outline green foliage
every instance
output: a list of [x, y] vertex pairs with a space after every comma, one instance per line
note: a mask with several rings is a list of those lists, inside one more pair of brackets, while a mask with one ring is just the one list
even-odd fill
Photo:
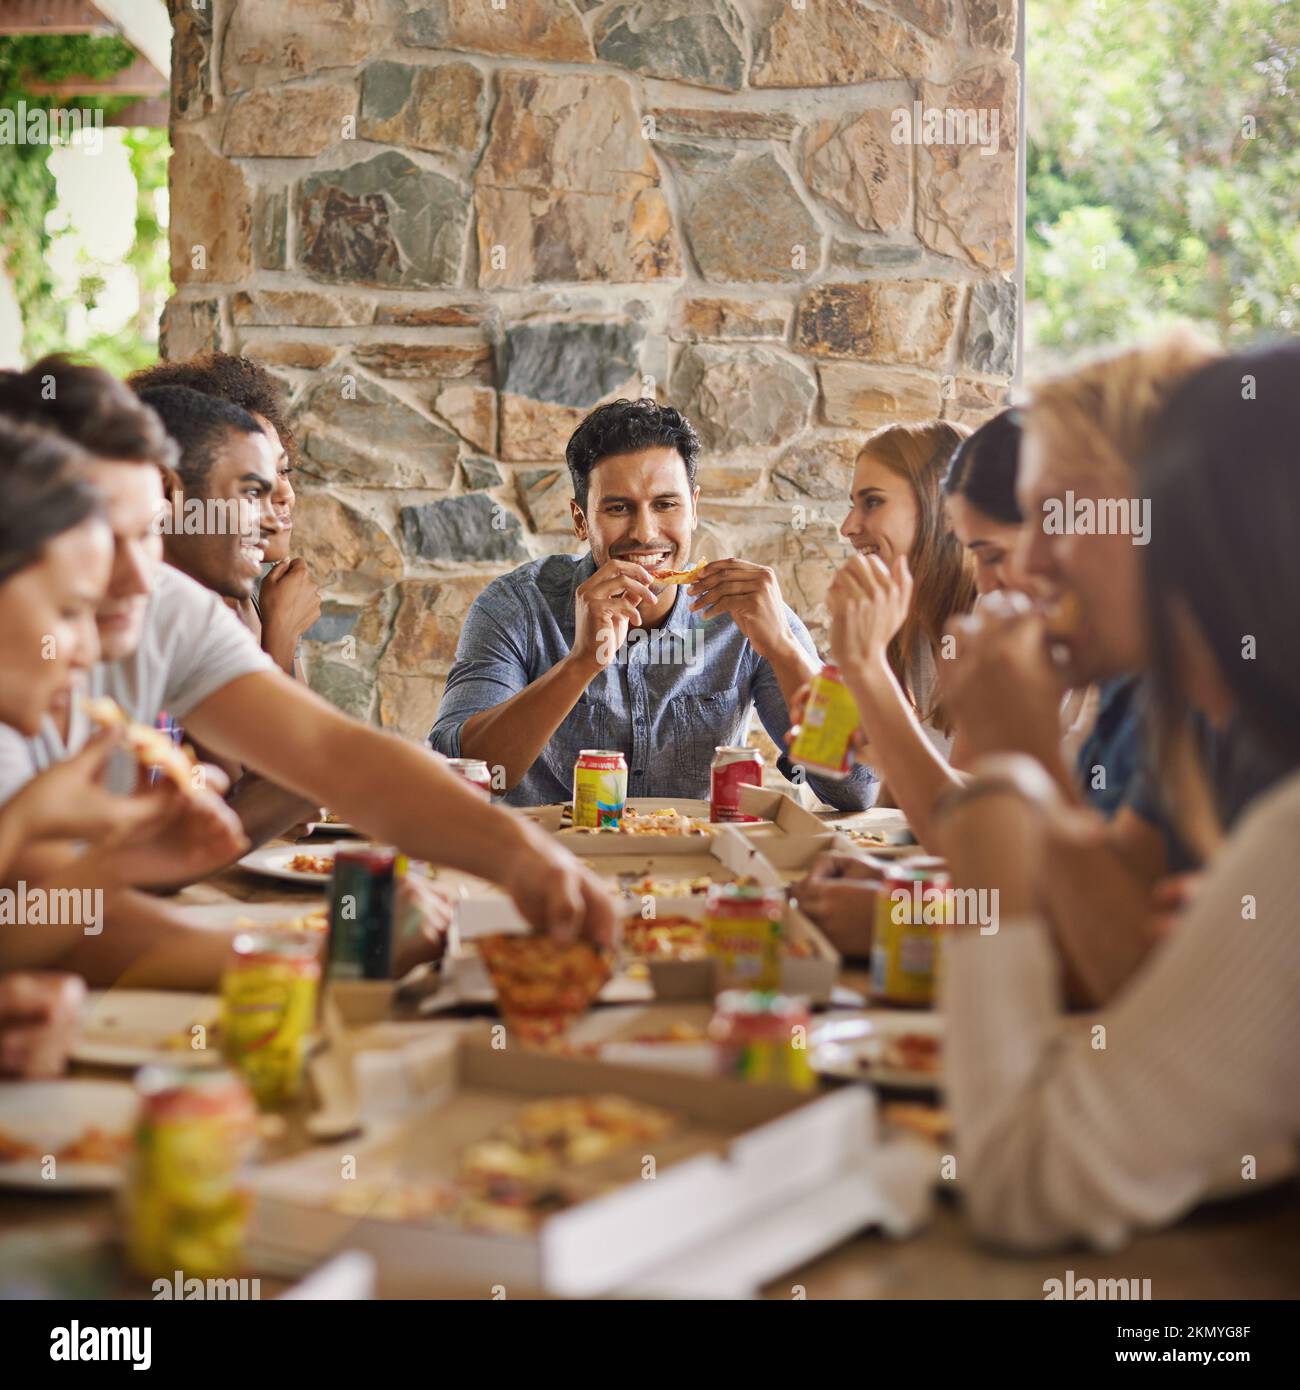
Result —
[[[1300, 323], [1300, 7], [1291, 0], [1162, 0], [1137, 6], [1117, 0], [1029, 0], [1026, 276], [1031, 318], [1043, 346], [1070, 349], [1106, 344], [1171, 317], [1191, 318], [1227, 344], [1270, 330], [1296, 331]], [[1092, 264], [1095, 248], [1106, 250], [1100, 266]]]
[[[47, 166], [49, 146], [14, 143], [0, 146], [0, 252], [12, 281], [24, 319], [26, 353], [29, 357], [62, 345], [65, 325], [65, 309], [56, 302], [46, 262], [50, 238], [45, 221], [55, 202], [55, 181]], [[0, 107], [16, 109], [20, 100], [30, 109], [103, 109], [107, 118], [125, 108], [133, 98], [51, 97], [32, 95], [24, 81], [54, 82], [77, 75], [104, 80], [134, 61], [134, 49], [122, 39], [84, 36], [20, 36], [0, 38]]]

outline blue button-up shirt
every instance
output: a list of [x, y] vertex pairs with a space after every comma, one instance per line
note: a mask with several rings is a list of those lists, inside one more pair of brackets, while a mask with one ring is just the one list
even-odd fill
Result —
[[[752, 706], [779, 750], [789, 727], [787, 707], [772, 666], [756, 653], [728, 614], [710, 618], [691, 613], [687, 592], [679, 587], [671, 610], [657, 630], [632, 629], [616, 660], [595, 677], [521, 781], [504, 797], [516, 807], [570, 800], [574, 765], [582, 749], [622, 750], [629, 769], [628, 795], [705, 799], [709, 796], [710, 766], [716, 746], [743, 744]], [[472, 715], [505, 703], [569, 654], [574, 640], [575, 590], [596, 571], [589, 552], [582, 557], [553, 556], [524, 565], [488, 585], [471, 606], [428, 744], [441, 754], [459, 758], [461, 728]], [[843, 782], [800, 774], [783, 754], [777, 766], [792, 780], [806, 780], [823, 800], [843, 810], [872, 806], [879, 789], [874, 772], [859, 764]], [[785, 612], [795, 639], [815, 659], [817, 654], [805, 626], [787, 605]]]

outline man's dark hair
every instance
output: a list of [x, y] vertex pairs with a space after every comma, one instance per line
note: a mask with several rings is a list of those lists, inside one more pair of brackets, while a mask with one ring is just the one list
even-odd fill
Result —
[[669, 447], [676, 450], [684, 462], [689, 486], [694, 487], [700, 440], [691, 423], [674, 408], [660, 405], [649, 397], [636, 400], [621, 399], [595, 408], [580, 424], [566, 446], [566, 459], [578, 505], [586, 509], [591, 469], [604, 458], [659, 447]]
[[180, 456], [177, 472], [184, 489], [192, 495], [205, 496], [208, 478], [216, 451], [230, 430], [259, 435], [263, 432], [249, 412], [224, 400], [182, 386], [164, 386], [140, 391], [139, 400], [157, 413], [168, 433], [180, 448]]
[[84, 451], [65, 437], [49, 429], [0, 417], [0, 584], [38, 560], [47, 543], [94, 515], [102, 515], [103, 499], [86, 478], [82, 469], [90, 460]]
[[156, 417], [127, 386], [99, 367], [76, 362], [66, 355], [54, 354], [41, 359], [24, 371], [0, 371], [0, 415], [56, 431], [97, 458], [118, 461], [137, 461], [155, 464], [170, 484], [178, 450]]
[[138, 393], [161, 387], [184, 387], [228, 402], [269, 421], [280, 437], [290, 461], [297, 463], [297, 442], [287, 422], [283, 393], [273, 377], [265, 368], [245, 357], [210, 350], [182, 360], [163, 361], [133, 373], [127, 383]]

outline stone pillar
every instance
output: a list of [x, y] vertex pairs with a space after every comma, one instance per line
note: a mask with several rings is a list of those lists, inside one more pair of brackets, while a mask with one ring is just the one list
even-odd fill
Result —
[[264, 361], [288, 389], [302, 455], [297, 542], [329, 596], [309, 650], [313, 684], [345, 708], [420, 739], [430, 724], [466, 608], [486, 581], [532, 556], [572, 549], [563, 443], [589, 408], [620, 395], [652, 394], [685, 410], [704, 436], [702, 524], [714, 548], [777, 566], [787, 598], [819, 634], [852, 458], [864, 433], [886, 421], [941, 415], [976, 424], [1003, 404], [1014, 369], [1017, 109], [1016, 0], [207, 0], [170, 0], [176, 32], [172, 102], [171, 233], [175, 295], [163, 315], [165, 355], [218, 346]]

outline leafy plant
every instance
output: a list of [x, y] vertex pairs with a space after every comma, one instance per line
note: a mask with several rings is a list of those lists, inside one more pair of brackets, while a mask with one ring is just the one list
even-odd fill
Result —
[[[1300, 8], [1286, 0], [1164, 0], [1139, 6], [1115, 0], [1030, 0], [1027, 31], [1028, 101], [1026, 275], [1030, 322], [1040, 331], [1039, 345], [1067, 350], [1104, 344], [1171, 317], [1188, 317], [1227, 344], [1270, 330], [1300, 329], [1300, 37]], [[1096, 268], [1089, 253], [1099, 245], [1108, 249]]]
[[[14, 143], [0, 145], [0, 256], [11, 279], [24, 321], [24, 352], [29, 358], [64, 344], [67, 307], [57, 301], [46, 261], [51, 239], [46, 220], [55, 205], [55, 180], [47, 166], [49, 145]], [[55, 97], [32, 94], [27, 82], [57, 82], [77, 75], [103, 81], [131, 63], [136, 55], [129, 43], [115, 37], [63, 36], [0, 37], [0, 107], [17, 112], [20, 101], [30, 110], [77, 109], [91, 112], [102, 108], [106, 118], [117, 114], [134, 100], [129, 97]]]

